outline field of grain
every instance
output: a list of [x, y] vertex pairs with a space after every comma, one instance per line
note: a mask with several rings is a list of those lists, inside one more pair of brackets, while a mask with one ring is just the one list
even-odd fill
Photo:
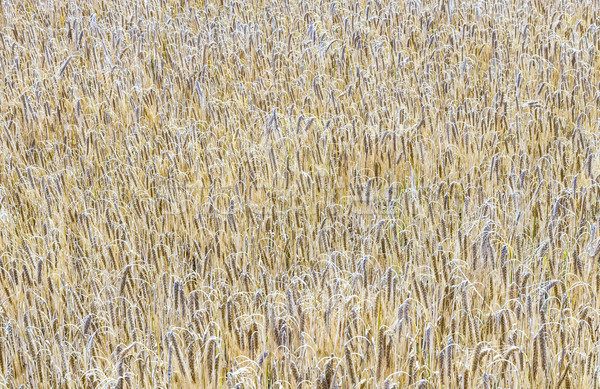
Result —
[[597, 388], [600, 369], [600, 126], [600, 2], [593, 0], [431, 1], [185, 0], [0, 0], [0, 388]]

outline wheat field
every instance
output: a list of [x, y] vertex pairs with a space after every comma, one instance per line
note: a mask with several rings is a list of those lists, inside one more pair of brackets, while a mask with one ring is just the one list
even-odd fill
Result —
[[0, 388], [598, 388], [600, 320], [600, 2], [593, 0], [397, 0], [318, 1], [299, 0], [0, 0]]

